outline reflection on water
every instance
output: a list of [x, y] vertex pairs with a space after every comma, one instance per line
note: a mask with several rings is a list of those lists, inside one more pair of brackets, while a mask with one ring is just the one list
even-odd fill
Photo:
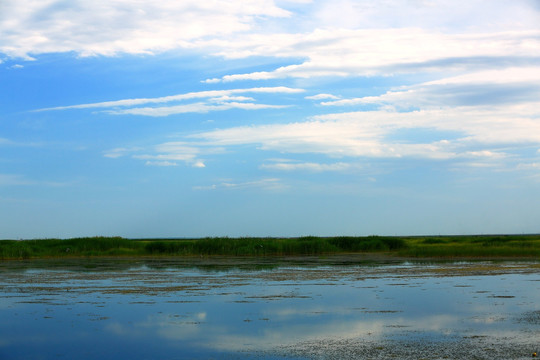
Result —
[[321, 261], [304, 264], [285, 262], [263, 266], [222, 259], [211, 264], [189, 265], [189, 261], [172, 260], [157, 262], [114, 261], [57, 263], [3, 263], [0, 269], [0, 359], [105, 359], [128, 358], [132, 359], [283, 358], [324, 358], [334, 348], [374, 344], [372, 350], [383, 351], [388, 341], [403, 344], [451, 344], [469, 339], [485, 339], [520, 344], [517, 353], [529, 358], [540, 335], [540, 269], [538, 263], [455, 263], [433, 264], [418, 263], [370, 264]]

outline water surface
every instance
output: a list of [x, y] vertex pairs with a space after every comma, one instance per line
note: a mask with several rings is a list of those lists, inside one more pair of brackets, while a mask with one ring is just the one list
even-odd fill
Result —
[[24, 262], [4, 262], [0, 267], [0, 359], [207, 359], [211, 358], [312, 359], [387, 358], [524, 359], [540, 349], [540, 266], [536, 262], [518, 263], [505, 262], [417, 263], [404, 262], [376, 263], [335, 257], [324, 259], [277, 259], [267, 260], [226, 259], [200, 260], [189, 259], [139, 260], [87, 260]]

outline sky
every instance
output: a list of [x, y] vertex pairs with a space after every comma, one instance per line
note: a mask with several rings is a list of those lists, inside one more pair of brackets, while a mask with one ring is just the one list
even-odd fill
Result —
[[144, 0], [4, 0], [0, 2], [0, 239], [65, 238], [82, 236], [167, 237], [246, 236], [423, 235], [540, 233], [540, 0], [380, 0], [207, 0], [148, 1]]

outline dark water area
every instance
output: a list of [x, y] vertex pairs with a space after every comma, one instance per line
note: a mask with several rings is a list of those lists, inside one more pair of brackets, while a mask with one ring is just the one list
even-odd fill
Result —
[[185, 259], [133, 260], [128, 259], [3, 262], [0, 267], [0, 359], [258, 359], [421, 359], [530, 359], [533, 352], [540, 350], [540, 264], [536, 262], [459, 262], [429, 263], [360, 261], [354, 258], [336, 258], [321, 259]]

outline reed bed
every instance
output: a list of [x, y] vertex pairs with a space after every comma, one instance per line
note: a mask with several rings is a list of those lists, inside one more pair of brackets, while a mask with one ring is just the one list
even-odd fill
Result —
[[61, 239], [0, 240], [0, 259], [6, 260], [12, 259], [57, 258], [78, 257], [145, 256], [279, 256], [339, 254], [350, 253], [378, 253], [390, 256], [420, 258], [540, 258], [540, 235], [476, 235], [474, 236], [422, 236], [407, 237], [367, 236], [363, 237], [351, 236], [321, 237], [310, 236], [291, 238], [272, 238], [245, 237], [239, 238], [219, 237], [188, 239], [129, 239], [118, 237], [93, 237]]

